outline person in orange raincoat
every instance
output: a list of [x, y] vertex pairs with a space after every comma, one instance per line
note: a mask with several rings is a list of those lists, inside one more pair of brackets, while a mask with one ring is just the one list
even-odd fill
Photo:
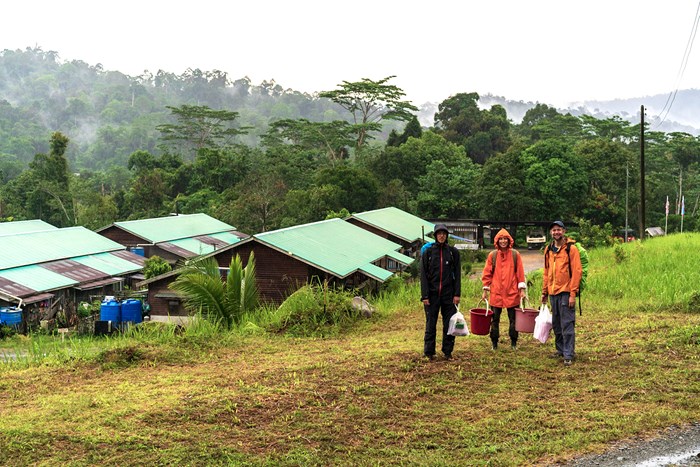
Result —
[[575, 357], [575, 298], [579, 291], [582, 272], [580, 253], [574, 241], [566, 236], [566, 228], [562, 221], [556, 220], [550, 226], [552, 241], [545, 250], [542, 294], [541, 301], [545, 304], [549, 296], [552, 315], [552, 323], [555, 336], [555, 345], [556, 351], [552, 356], [562, 358], [564, 365], [569, 366]]
[[517, 347], [518, 333], [515, 328], [515, 308], [519, 306], [526, 293], [526, 286], [524, 270], [522, 259], [519, 253], [513, 249], [514, 240], [506, 229], [501, 229], [494, 238], [494, 243], [496, 250], [488, 255], [482, 275], [483, 292], [481, 297], [486, 300], [490, 294], [489, 304], [493, 312], [490, 334], [493, 351], [498, 348], [500, 318], [503, 308], [507, 309], [509, 324], [509, 335], [511, 342], [511, 346], [514, 351]]

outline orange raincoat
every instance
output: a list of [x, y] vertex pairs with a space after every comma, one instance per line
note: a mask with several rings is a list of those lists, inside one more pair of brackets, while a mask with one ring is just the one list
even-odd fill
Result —
[[[506, 229], [501, 229], [496, 235], [494, 239], [494, 244], [497, 248], [495, 256], [496, 260], [495, 269], [493, 268], [492, 259], [494, 255], [489, 254], [482, 274], [482, 282], [485, 290], [490, 290], [490, 295], [489, 304], [498, 308], [510, 308], [520, 306], [520, 294], [519, 289], [526, 288], [524, 269], [520, 254], [516, 251], [515, 257], [517, 264], [513, 265], [514, 257], [512, 250], [514, 240]], [[498, 242], [501, 237], [505, 237], [509, 239], [509, 244], [505, 249], [501, 249]]]
[[[545, 266], [543, 273], [543, 293], [550, 295], [556, 295], [565, 292], [576, 294], [579, 292], [579, 286], [582, 275], [582, 269], [579, 250], [576, 248], [574, 240], [567, 238], [565, 242], [558, 252], [548, 250], [547, 255], [544, 262]], [[567, 253], [566, 248], [568, 244], [569, 252]]]

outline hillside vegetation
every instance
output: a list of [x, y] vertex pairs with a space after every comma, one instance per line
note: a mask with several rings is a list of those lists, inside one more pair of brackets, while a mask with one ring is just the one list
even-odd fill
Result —
[[[700, 234], [681, 234], [609, 248], [592, 249], [589, 283], [583, 299], [583, 314], [577, 318], [577, 359], [570, 368], [549, 357], [554, 343], [541, 344], [524, 334], [518, 351], [491, 351], [488, 337], [474, 335], [456, 340], [455, 360], [427, 362], [421, 358], [424, 318], [414, 282], [372, 300], [379, 310], [373, 317], [331, 338], [292, 338], [262, 331], [263, 318], [247, 318], [234, 332], [224, 332], [202, 322], [180, 334], [171, 328], [153, 329], [110, 339], [66, 339], [44, 336], [16, 337], [0, 344], [20, 358], [7, 360], [0, 370], [0, 464], [147, 465], [546, 465], [604, 449], [610, 442], [700, 420], [700, 270]], [[480, 282], [465, 278], [462, 311], [476, 305], [480, 294]], [[530, 295], [538, 296], [538, 270], [530, 274]]]

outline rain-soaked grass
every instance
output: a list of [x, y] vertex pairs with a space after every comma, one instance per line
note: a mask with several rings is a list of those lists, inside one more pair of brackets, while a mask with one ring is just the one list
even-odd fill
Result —
[[[514, 353], [504, 341], [503, 349], [493, 353], [487, 336], [458, 337], [453, 361], [425, 362], [421, 357], [424, 318], [415, 283], [375, 301], [379, 312], [360, 326], [333, 338], [295, 338], [261, 333], [258, 326], [245, 325], [231, 333], [203, 323], [182, 333], [168, 329], [150, 329], [117, 338], [55, 343], [46, 335], [35, 345], [34, 358], [1, 366], [0, 381], [0, 464], [148, 465], [548, 465], [603, 448], [612, 441], [651, 433], [666, 426], [700, 421], [700, 311], [692, 304], [699, 277], [700, 236], [688, 234], [623, 246], [630, 254], [618, 264], [612, 249], [592, 250], [589, 286], [583, 301], [583, 316], [577, 316], [577, 360], [568, 368], [548, 355], [554, 350], [551, 341], [543, 346], [524, 333]], [[479, 300], [479, 283], [465, 283], [463, 313]], [[27, 343], [14, 339], [17, 352], [27, 351]]]

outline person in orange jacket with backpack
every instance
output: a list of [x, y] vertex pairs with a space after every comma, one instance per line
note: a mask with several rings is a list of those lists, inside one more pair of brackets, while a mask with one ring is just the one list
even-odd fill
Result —
[[558, 220], [549, 225], [552, 241], [545, 249], [543, 278], [543, 285], [541, 301], [545, 304], [549, 296], [552, 315], [552, 324], [555, 337], [556, 356], [564, 359], [564, 365], [571, 365], [575, 355], [575, 300], [578, 293], [583, 272], [580, 253], [574, 241], [565, 236], [566, 229], [562, 221]]
[[482, 275], [482, 281], [483, 287], [482, 298], [486, 300], [490, 294], [489, 304], [493, 312], [490, 334], [493, 350], [498, 349], [500, 318], [503, 308], [506, 308], [509, 321], [509, 334], [512, 350], [517, 348], [518, 333], [515, 328], [515, 308], [519, 306], [526, 293], [526, 284], [523, 263], [519, 252], [513, 249], [514, 241], [506, 229], [501, 229], [494, 238], [495, 250], [488, 255]]

